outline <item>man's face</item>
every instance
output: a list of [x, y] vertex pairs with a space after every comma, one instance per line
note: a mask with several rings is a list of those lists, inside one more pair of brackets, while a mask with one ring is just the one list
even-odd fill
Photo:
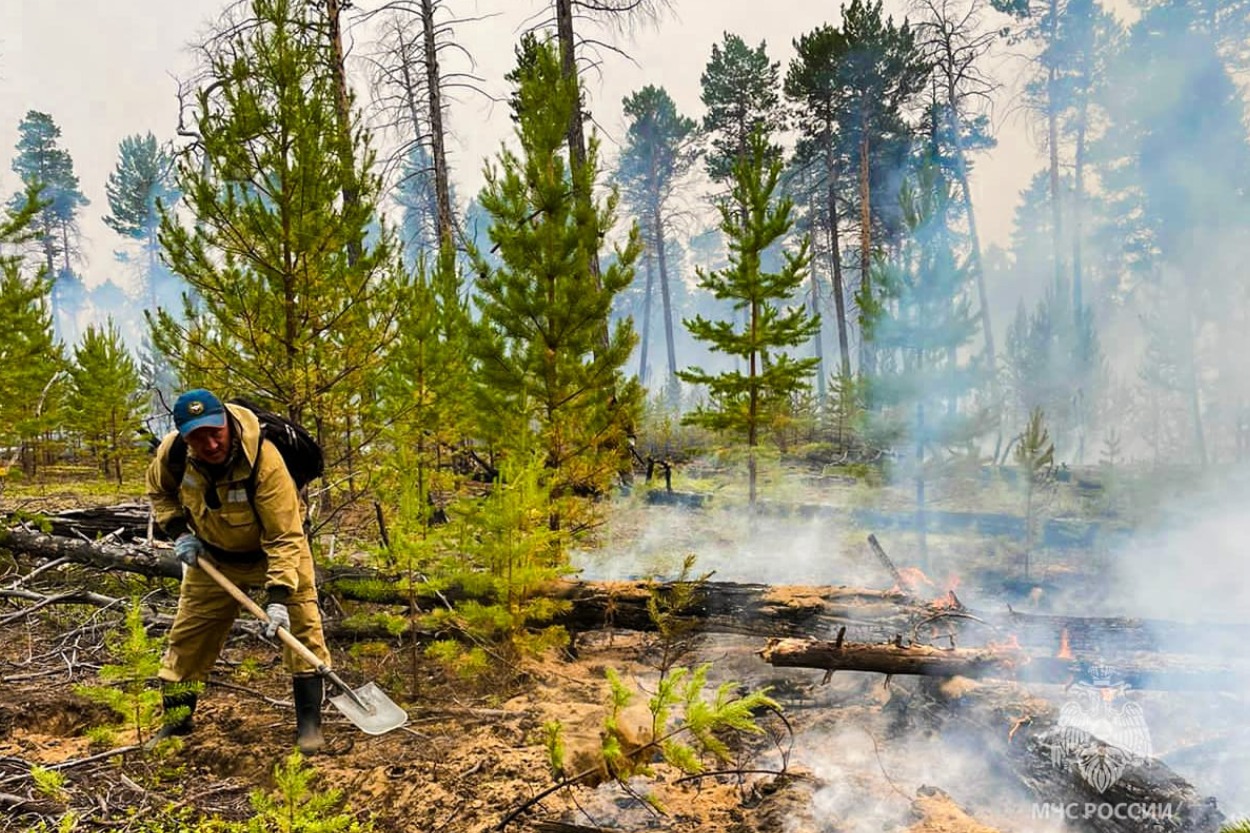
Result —
[[230, 431], [228, 422], [220, 427], [204, 426], [193, 431], [185, 439], [193, 455], [198, 459], [206, 463], [214, 465], [224, 463], [229, 455], [230, 445]]

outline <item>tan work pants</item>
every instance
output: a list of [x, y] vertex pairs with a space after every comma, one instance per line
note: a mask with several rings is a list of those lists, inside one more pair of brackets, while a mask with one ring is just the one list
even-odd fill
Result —
[[[197, 567], [184, 568], [178, 607], [158, 677], [165, 682], [206, 681], [229, 635], [230, 628], [240, 612], [241, 605], [208, 574]], [[289, 598], [287, 605], [291, 620], [290, 632], [329, 667], [330, 657], [324, 638], [311, 559], [298, 565], [300, 587]], [[233, 565], [214, 562], [223, 574], [242, 589], [264, 586], [267, 569], [264, 559], [254, 565]], [[283, 644], [283, 665], [293, 674], [315, 673], [316, 668]]]

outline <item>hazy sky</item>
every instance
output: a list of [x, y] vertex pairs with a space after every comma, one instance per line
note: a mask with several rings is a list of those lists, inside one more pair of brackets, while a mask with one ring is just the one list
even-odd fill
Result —
[[[118, 239], [100, 220], [108, 212], [104, 188], [122, 137], [151, 130], [161, 140], [173, 137], [176, 120], [175, 78], [186, 75], [192, 63], [187, 47], [225, 6], [225, 0], [115, 0], [107, 4], [80, 0], [0, 0], [0, 193], [6, 197], [19, 187], [10, 165], [20, 119], [31, 108], [50, 113], [62, 130], [62, 145], [72, 154], [83, 191], [91, 202], [81, 222], [88, 261], [82, 271], [88, 287], [112, 277], [126, 282], [111, 253]], [[725, 31], [737, 32], [753, 45], [765, 39], [772, 59], [782, 61], [782, 74], [792, 55], [791, 39], [824, 22], [837, 22], [838, 3], [801, 0], [674, 0], [672, 10], [657, 28], [649, 25], [617, 40], [636, 61], [605, 51], [601, 77], [589, 78], [591, 109], [605, 135], [605, 156], [615, 156], [614, 142], [624, 131], [619, 107], [622, 97], [647, 83], [666, 87], [683, 113], [700, 118], [699, 80], [712, 48]], [[1006, 242], [1018, 193], [1043, 160], [1027, 125], [1004, 96], [994, 115], [1000, 147], [977, 162], [973, 189], [983, 234], [988, 242]], [[547, 6], [540, 0], [448, 0], [449, 9], [464, 17], [496, 14], [489, 19], [461, 25], [456, 34], [477, 59], [476, 72], [495, 95], [507, 93], [503, 75], [513, 66], [512, 46], [528, 20]], [[492, 104], [465, 92], [451, 110], [456, 185], [462, 202], [480, 187], [482, 162], [511, 134], [506, 105]], [[1018, 75], [1020, 66], [996, 60], [997, 71], [1006, 82]], [[353, 53], [363, 55], [370, 47], [364, 32], [357, 32]], [[887, 0], [886, 6], [899, 16], [906, 11], [905, 0]], [[468, 69], [467, 62], [449, 60], [453, 69]]]

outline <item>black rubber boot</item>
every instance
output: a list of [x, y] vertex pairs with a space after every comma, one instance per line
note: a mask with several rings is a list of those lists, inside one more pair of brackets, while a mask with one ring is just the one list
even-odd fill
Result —
[[293, 676], [293, 692], [297, 723], [297, 746], [302, 754], [311, 755], [321, 750], [324, 745], [324, 739], [321, 728], [321, 713], [324, 688], [322, 677], [314, 675]]
[[163, 713], [167, 716], [176, 709], [186, 708], [185, 714], [172, 720], [166, 719], [162, 726], [144, 745], [144, 749], [149, 751], [162, 741], [175, 736], [185, 736], [190, 734], [193, 729], [193, 714], [197, 704], [198, 695], [194, 690], [171, 694], [166, 691], [162, 696]]

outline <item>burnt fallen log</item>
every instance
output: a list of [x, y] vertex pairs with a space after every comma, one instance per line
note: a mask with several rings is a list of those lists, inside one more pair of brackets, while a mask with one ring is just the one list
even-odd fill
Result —
[[[132, 503], [101, 507], [89, 507], [62, 511], [46, 517], [50, 532], [56, 536], [82, 538], [93, 540], [111, 537], [114, 541], [125, 541], [135, 539], [147, 539], [149, 531], [150, 508], [145, 504]], [[152, 534], [158, 537], [164, 537], [163, 532], [153, 525]]]
[[[1065, 643], [1076, 656], [1120, 657], [1135, 654], [1183, 654], [1239, 657], [1250, 640], [1250, 624], [1182, 623], [1130, 618], [1050, 616], [1009, 611], [987, 612], [965, 608], [951, 595], [926, 603], [899, 588], [885, 590], [840, 586], [778, 586], [712, 581], [701, 583], [695, 603], [677, 613], [698, 624], [698, 631], [765, 637], [831, 636], [844, 626], [851, 641], [886, 642], [899, 635], [911, 642], [949, 642], [953, 645], [1004, 642], [1013, 637], [1035, 657], [1064, 653]], [[0, 547], [40, 560], [63, 559], [101, 569], [129, 571], [155, 577], [179, 578], [180, 568], [167, 547], [117, 543], [112, 539], [92, 541], [19, 529], [0, 529]], [[559, 623], [577, 632], [609, 628], [649, 631], [655, 628], [647, 607], [653, 596], [671, 594], [674, 585], [645, 581], [593, 582], [555, 582], [545, 592], [572, 604]], [[467, 597], [455, 587], [436, 594], [423, 584], [414, 586], [410, 595], [405, 579], [365, 567], [333, 566], [317, 570], [322, 591], [346, 600], [396, 605], [439, 605]]]
[[1117, 660], [1113, 662], [1031, 655], [1017, 645], [992, 645], [976, 648], [941, 648], [929, 645], [894, 643], [872, 644], [804, 639], [771, 639], [759, 653], [762, 659], [775, 667], [808, 668], [830, 671], [856, 671], [885, 674], [947, 677], [992, 678], [1028, 683], [1070, 685], [1095, 673], [1124, 684], [1125, 688], [1164, 690], [1241, 690], [1250, 680], [1244, 670], [1227, 665], [1201, 665], [1183, 658], [1150, 656]]
[[[855, 638], [867, 640], [886, 639], [908, 628], [911, 621], [928, 614], [924, 608], [911, 605], [902, 593], [850, 587], [771, 587], [767, 585], [707, 582], [700, 585], [697, 601], [680, 614], [698, 622], [703, 631], [769, 636], [832, 632], [846, 626]], [[570, 601], [570, 610], [556, 621], [574, 632], [613, 628], [648, 631], [657, 628], [647, 607], [656, 595], [671, 593], [673, 586], [645, 581], [595, 582], [554, 582], [544, 591], [551, 597]], [[123, 570], [153, 577], [180, 578], [182, 569], [168, 548], [66, 538], [39, 532], [0, 529], [0, 548], [41, 560], [61, 559], [102, 569]], [[333, 567], [318, 571], [321, 591], [346, 599], [379, 604], [437, 606], [469, 597], [455, 588], [438, 591], [420, 583], [410, 589], [402, 578], [359, 567]]]
[[0, 526], [0, 547], [22, 555], [45, 560], [63, 559], [69, 562], [105, 569], [117, 569], [153, 577], [180, 578], [181, 568], [169, 549], [158, 550], [142, 546], [81, 539], [22, 529], [6, 529]]
[[1057, 648], [1065, 642], [1074, 653], [1095, 652], [1105, 653], [1130, 652], [1187, 653], [1214, 656], [1236, 656], [1244, 653], [1246, 644], [1250, 644], [1250, 624], [1225, 622], [1180, 622], [1127, 617], [1082, 617], [1033, 614], [1010, 611], [982, 616], [985, 620], [1004, 632], [1013, 634], [1024, 645], [1040, 647], [1050, 644]]
[[1086, 722], [1080, 718], [1086, 703], [1076, 699], [1060, 708], [1032, 696], [1014, 683], [983, 683], [963, 679], [960, 685], [929, 683], [923, 693], [943, 707], [916, 710], [951, 744], [966, 744], [978, 754], [999, 761], [1035, 798], [1033, 817], [1053, 819], [1068, 828], [1099, 833], [1215, 833], [1226, 820], [1214, 797], [1205, 795], [1161, 761], [1150, 756], [1148, 734], [1139, 723], [1134, 732], [1131, 706], [1118, 706], [1119, 722], [1127, 728], [1111, 741], [1099, 736], [1101, 723], [1090, 715], [1097, 706], [1089, 705]]

